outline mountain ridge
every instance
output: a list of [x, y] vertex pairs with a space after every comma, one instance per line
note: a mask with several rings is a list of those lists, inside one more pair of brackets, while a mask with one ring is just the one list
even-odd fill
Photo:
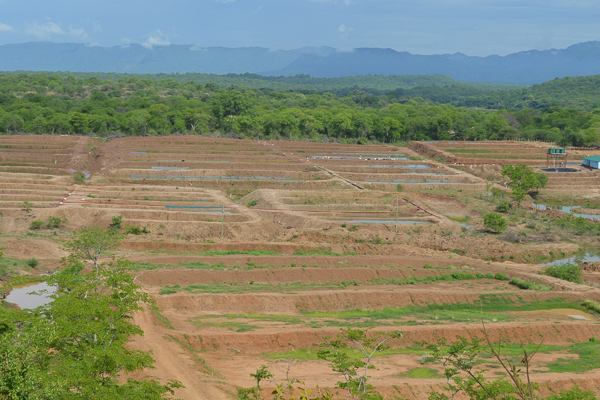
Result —
[[306, 47], [288, 50], [280, 50], [257, 47], [228, 48], [224, 47], [202, 47], [194, 45], [176, 45], [147, 47], [137, 44], [121, 46], [103, 47], [74, 43], [31, 42], [19, 44], [0, 45], [0, 71], [61, 71], [84, 72], [151, 73], [180, 73], [193, 72], [219, 74], [236, 74], [251, 73], [269, 76], [284, 76], [305, 75], [328, 78], [346, 76], [377, 75], [421, 75], [442, 74], [463, 82], [475, 82], [521, 84], [531, 85], [567, 76], [586, 76], [600, 74], [600, 40], [574, 44], [565, 49], [529, 50], [506, 55], [470, 56], [461, 53], [426, 55], [413, 54], [388, 48], [357, 48], [350, 51], [339, 51], [330, 47]]

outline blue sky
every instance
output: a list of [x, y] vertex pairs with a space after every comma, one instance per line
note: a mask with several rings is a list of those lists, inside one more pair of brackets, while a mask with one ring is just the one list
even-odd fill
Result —
[[149, 48], [171, 44], [189, 44], [201, 46], [248, 47], [256, 46], [277, 49], [290, 49], [305, 46], [329, 46], [344, 50], [360, 47], [391, 48], [416, 54], [435, 54], [461, 52], [468, 55], [484, 56], [494, 54], [504, 55], [515, 52], [533, 49], [564, 48], [576, 43], [600, 39], [600, 8], [597, 1], [579, 0], [366, 0], [69, 0], [0, 0], [0, 44], [20, 43], [34, 41], [76, 42], [102, 46], [112, 46], [139, 43]]

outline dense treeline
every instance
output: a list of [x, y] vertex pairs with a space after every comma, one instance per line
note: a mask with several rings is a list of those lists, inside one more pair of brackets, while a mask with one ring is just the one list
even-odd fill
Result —
[[394, 90], [391, 94], [398, 99], [405, 99], [415, 97], [419, 97], [439, 103], [451, 104], [458, 107], [475, 107], [487, 109], [507, 109], [512, 110], [528, 108], [542, 109], [554, 106], [567, 107], [590, 111], [600, 107], [600, 75], [573, 78], [569, 77], [557, 79], [529, 87], [512, 88], [508, 90], [497, 90], [497, 87], [490, 87], [478, 86], [457, 82], [445, 85], [420, 85], [409, 88], [402, 88]]
[[[416, 87], [442, 87], [456, 85], [490, 91], [490, 92], [524, 87], [520, 85], [491, 84], [487, 83], [463, 83], [447, 76], [438, 74], [430, 75], [382, 75], [350, 76], [335, 78], [324, 78], [301, 74], [293, 76], [264, 76], [250, 73], [238, 74], [232, 73], [221, 75], [203, 73], [141, 74], [111, 73], [99, 72], [95, 73], [83, 72], [49, 72], [46, 74], [55, 74], [63, 78], [73, 76], [83, 80], [94, 77], [104, 80], [122, 81], [134, 77], [155, 82], [167, 79], [171, 79], [181, 84], [192, 83], [202, 84], [213, 83], [221, 87], [240, 86], [252, 89], [268, 89], [280, 91], [294, 91], [306, 94], [327, 92], [344, 95], [354, 90], [363, 90], [374, 95], [383, 95], [398, 89], [408, 89]], [[28, 72], [22, 71], [0, 72], [0, 75], [19, 75]]]
[[352, 90], [346, 94], [289, 92], [231, 86], [225, 89], [214, 83], [181, 83], [169, 77], [154, 81], [133, 76], [118, 80], [102, 80], [97, 77], [79, 78], [71, 75], [66, 77], [37, 73], [0, 76], [0, 133], [71, 134], [104, 136], [115, 135], [135, 136], [177, 134], [210, 134], [217, 132], [223, 135], [252, 138], [334, 140], [362, 143], [371, 140], [385, 143], [412, 140], [463, 139], [467, 140], [500, 139], [520, 137], [556, 141], [563, 145], [596, 145], [600, 140], [600, 115], [594, 112], [556, 106], [539, 109], [527, 108], [515, 111], [490, 111], [456, 107], [415, 98], [408, 99], [392, 95], [375, 95], [359, 90]]

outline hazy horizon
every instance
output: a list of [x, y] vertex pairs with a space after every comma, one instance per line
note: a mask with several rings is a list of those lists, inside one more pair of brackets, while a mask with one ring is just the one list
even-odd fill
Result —
[[137, 43], [150, 49], [171, 44], [194, 45], [201, 47], [259, 47], [277, 49], [293, 49], [309, 46], [324, 46], [344, 50], [363, 47], [386, 48], [422, 55], [462, 53], [471, 56], [505, 55], [528, 50], [562, 49], [574, 44], [600, 39], [596, 25], [600, 11], [594, 2], [586, 0], [566, 3], [554, 0], [519, 2], [515, 1], [435, 0], [301, 0], [182, 0], [143, 2], [139, 0], [121, 1], [110, 0], [96, 1], [57, 0], [52, 2], [37, 0], [25, 2], [14, 0], [0, 0], [0, 44], [16, 44], [34, 41], [71, 42], [108, 47]]

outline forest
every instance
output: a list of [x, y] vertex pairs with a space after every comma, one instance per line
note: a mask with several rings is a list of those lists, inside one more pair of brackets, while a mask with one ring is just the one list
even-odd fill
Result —
[[[186, 83], [180, 74], [139, 75], [103, 74], [99, 77], [90, 74], [8, 73], [0, 76], [0, 134], [62, 134], [104, 137], [192, 134], [202, 135], [215, 134], [228, 137], [328, 141], [351, 143], [392, 143], [414, 140], [489, 140], [521, 139], [552, 141], [564, 146], [594, 146], [600, 144], [600, 116], [595, 109], [599, 102], [595, 88], [600, 85], [600, 76], [559, 79], [531, 87], [501, 88], [497, 86], [453, 83], [438, 75], [428, 79], [369, 77], [347, 79], [345, 90], [342, 82], [305, 77], [270, 79], [278, 85], [308, 81], [307, 90], [275, 90], [263, 79], [264, 87], [249, 87], [243, 83], [258, 77], [244, 75], [228, 76], [230, 86], [214, 82], [200, 83], [191, 73]], [[376, 89], [365, 88], [375, 81], [381, 85]]]

